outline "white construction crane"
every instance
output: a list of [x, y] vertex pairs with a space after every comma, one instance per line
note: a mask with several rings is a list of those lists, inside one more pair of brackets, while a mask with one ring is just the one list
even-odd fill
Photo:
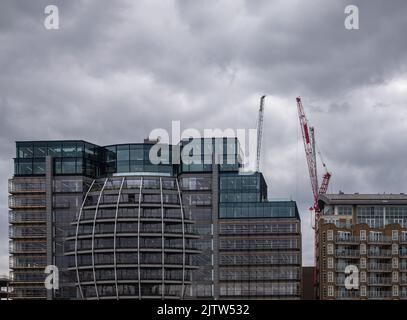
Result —
[[256, 172], [259, 172], [260, 166], [261, 145], [262, 141], [263, 126], [264, 106], [264, 102], [266, 95], [263, 95], [260, 100], [260, 104], [258, 117], [257, 130], [257, 148], [256, 167]]

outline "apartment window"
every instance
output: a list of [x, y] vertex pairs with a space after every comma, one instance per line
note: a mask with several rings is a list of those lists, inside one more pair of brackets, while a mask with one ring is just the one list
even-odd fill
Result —
[[331, 272], [328, 272], [328, 282], [331, 283], [333, 282], [333, 272], [329, 271]]
[[328, 286], [328, 295], [329, 297], [333, 297], [334, 295], [334, 290], [333, 286]]
[[366, 282], [366, 272], [364, 271], [363, 270], [360, 274], [360, 282]]
[[374, 231], [370, 231], [370, 240], [374, 241], [378, 241], [383, 239], [383, 233], [381, 232]]
[[332, 269], [333, 267], [333, 258], [331, 257], [327, 259], [328, 261], [328, 268]]
[[339, 206], [338, 209], [338, 215], [351, 215], [352, 213], [352, 207], [350, 206]]
[[328, 244], [327, 247], [327, 254], [331, 254], [329, 255], [333, 254], [333, 244]]
[[360, 263], [362, 268], [366, 268], [367, 261], [366, 258], [361, 258]]
[[328, 241], [332, 241], [333, 239], [333, 230], [328, 230], [327, 233], [327, 239]]
[[366, 297], [366, 286], [361, 286], [360, 289], [360, 296], [365, 297]]
[[398, 244], [392, 244], [392, 253], [393, 255], [397, 255], [398, 253]]
[[344, 240], [350, 240], [351, 236], [351, 233], [349, 232], [338, 231], [338, 239], [343, 241]]
[[398, 258], [393, 258], [392, 261], [392, 268], [398, 268]]
[[396, 285], [392, 287], [392, 293], [393, 297], [397, 296], [399, 295], [398, 286], [397, 287]]
[[396, 271], [395, 270], [392, 274], [392, 278], [393, 282], [398, 282], [398, 272]]
[[397, 241], [398, 239], [398, 230], [392, 230], [392, 239], [393, 241]]
[[360, 240], [362, 241], [366, 241], [366, 230], [360, 230]]
[[362, 243], [360, 246], [360, 253], [361, 255], [365, 255], [366, 253], [366, 244]]

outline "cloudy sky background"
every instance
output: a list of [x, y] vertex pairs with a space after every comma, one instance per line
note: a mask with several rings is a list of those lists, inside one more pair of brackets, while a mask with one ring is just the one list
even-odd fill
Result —
[[[8, 272], [8, 234], [7, 179], [12, 176], [15, 140], [84, 139], [101, 145], [141, 141], [154, 128], [170, 128], [172, 120], [181, 120], [181, 128], [255, 128], [259, 98], [264, 92], [269, 95], [265, 108], [262, 168], [269, 186], [269, 198], [291, 198], [297, 200], [303, 221], [303, 259], [306, 266], [313, 263], [313, 238], [308, 211], [312, 198], [296, 110], [295, 97], [300, 94], [309, 119], [316, 128], [317, 140], [326, 162], [333, 175], [330, 192], [406, 193], [407, 81], [407, 44], [405, 40], [407, 4], [406, 0], [298, 1], [245, 0], [175, 1], [165, 0], [89, 1], [36, 1], [2, 0], [0, 8], [0, 275]], [[44, 7], [50, 3], [58, 5], [60, 12], [60, 29], [52, 32], [44, 28]], [[360, 30], [350, 31], [344, 28], [344, 8], [349, 4], [358, 5], [360, 13]]]

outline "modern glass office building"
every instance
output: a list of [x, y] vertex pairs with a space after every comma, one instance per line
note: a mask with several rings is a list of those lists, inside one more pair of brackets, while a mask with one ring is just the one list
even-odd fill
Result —
[[[213, 299], [226, 298], [271, 299], [299, 299], [301, 295], [301, 230], [299, 214], [294, 201], [267, 201], [267, 185], [261, 173], [242, 174], [240, 165], [241, 151], [236, 138], [206, 138], [195, 140], [184, 140], [175, 146], [159, 144], [151, 140], [140, 143], [99, 146], [83, 141], [41, 141], [17, 142], [14, 175], [9, 181], [9, 201], [11, 297], [17, 299]], [[58, 290], [46, 290], [44, 286], [44, 270], [47, 265], [57, 265], [60, 273], [60, 286]], [[161, 163], [152, 162], [150, 151], [158, 146]], [[178, 155], [184, 151], [193, 161], [187, 161]]]

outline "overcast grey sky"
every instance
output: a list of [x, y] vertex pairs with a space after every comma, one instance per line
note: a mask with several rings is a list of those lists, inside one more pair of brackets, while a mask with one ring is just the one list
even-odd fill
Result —
[[[309, 119], [316, 128], [317, 140], [326, 162], [333, 175], [330, 192], [406, 192], [407, 82], [407, 43], [405, 39], [407, 27], [407, 0], [349, 0], [345, 1], [307, 0], [217, 0], [201, 1], [139, 0], [113, 1], [1, 0], [0, 8], [0, 274], [8, 272], [7, 180], [12, 174], [16, 140], [82, 139], [101, 144], [141, 141], [154, 128], [169, 128], [172, 120], [181, 120], [181, 128], [255, 128], [259, 96], [264, 93], [269, 95], [265, 109], [262, 168], [269, 186], [269, 197], [274, 198], [291, 198], [297, 200], [302, 215], [304, 264], [310, 265], [313, 261], [313, 237], [307, 208], [312, 204], [312, 196], [296, 112], [295, 96], [301, 95]], [[51, 31], [44, 28], [44, 7], [49, 4], [58, 5], [60, 13], [60, 29]], [[359, 6], [360, 30], [346, 30], [344, 26], [344, 9], [349, 3]]]

